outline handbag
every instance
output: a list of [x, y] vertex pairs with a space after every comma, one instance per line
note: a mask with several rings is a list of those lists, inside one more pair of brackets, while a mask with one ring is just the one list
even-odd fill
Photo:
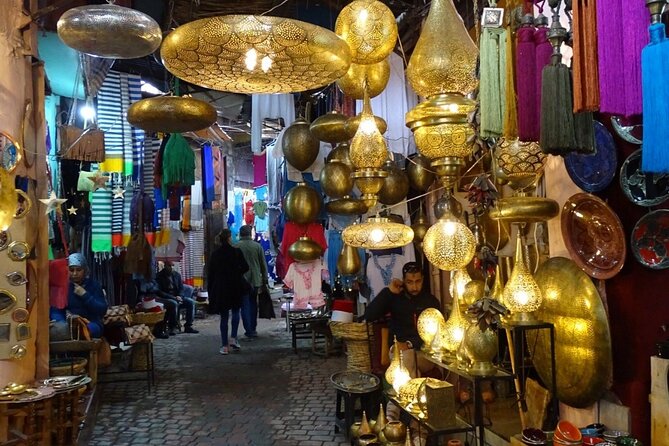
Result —
[[58, 127], [59, 133], [60, 147], [59, 154], [62, 159], [78, 160], [88, 162], [103, 162], [105, 159], [105, 152], [104, 133], [101, 129], [93, 128], [81, 129], [72, 125], [62, 125]]
[[267, 287], [262, 287], [259, 291], [258, 298], [258, 317], [262, 319], [272, 319], [276, 317], [272, 300], [269, 292]]
[[109, 306], [103, 320], [104, 325], [115, 323], [122, 323], [125, 325], [130, 325], [130, 310], [128, 305], [120, 305], [116, 306]]
[[152, 342], [155, 338], [150, 329], [146, 324], [139, 324], [124, 328], [125, 333], [129, 344], [141, 343], [146, 342]]

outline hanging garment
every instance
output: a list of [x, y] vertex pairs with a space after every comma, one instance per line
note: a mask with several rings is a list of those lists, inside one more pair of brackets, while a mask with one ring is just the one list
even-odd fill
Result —
[[194, 229], [198, 229], [203, 227], [203, 221], [204, 217], [203, 210], [203, 189], [201, 181], [196, 181], [194, 185], [191, 188], [191, 211], [191, 227]]
[[[123, 189], [123, 182], [121, 176], [122, 175], [112, 174], [111, 188], [112, 196], [112, 244], [115, 248], [123, 246], [123, 239], [122, 232], [123, 234], [124, 208], [124, 198], [117, 195], [114, 191], [119, 189]], [[128, 220], [129, 218], [129, 214], [127, 214]]]
[[366, 272], [368, 284], [371, 291], [370, 299], [374, 299], [384, 288], [388, 287], [393, 278], [402, 279], [402, 267], [405, 263], [403, 255], [393, 254], [389, 256], [372, 256], [367, 263], [367, 268]]
[[326, 304], [321, 289], [321, 284], [322, 280], [328, 280], [327, 268], [325, 268], [320, 260], [316, 260], [311, 262], [295, 262], [290, 265], [284, 279], [284, 284], [293, 290], [294, 294], [293, 300], [290, 307], [297, 310], [307, 309], [307, 305], [311, 305], [312, 309]]
[[254, 153], [258, 153], [262, 151], [262, 132], [263, 122], [265, 118], [277, 119], [282, 118], [286, 127], [290, 126], [295, 119], [295, 106], [294, 95], [290, 94], [251, 94], [251, 148]]
[[165, 244], [156, 248], [155, 252], [156, 260], [159, 261], [163, 261], [180, 262], [186, 245], [183, 232], [178, 229], [169, 228], [169, 238]]
[[254, 175], [253, 184], [254, 188], [262, 186], [267, 184], [267, 165], [266, 152], [260, 154], [254, 154], [253, 159], [253, 167]]
[[204, 284], [204, 229], [191, 230], [187, 235], [185, 246], [182, 256], [182, 264], [183, 270], [182, 274], [184, 283], [196, 287], [202, 287]]
[[101, 189], [90, 193], [89, 200], [91, 203], [91, 215], [92, 219], [91, 226], [91, 250], [95, 253], [111, 253], [112, 247], [112, 192], [108, 190]]
[[202, 180], [201, 189], [202, 187], [202, 201], [204, 208], [211, 209], [212, 204], [215, 199], [216, 191], [215, 185], [214, 162], [213, 148], [209, 143], [205, 143], [202, 147], [201, 152]]

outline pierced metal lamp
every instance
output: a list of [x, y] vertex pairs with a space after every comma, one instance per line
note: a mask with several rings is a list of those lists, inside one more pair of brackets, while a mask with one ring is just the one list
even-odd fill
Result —
[[351, 225], [345, 228], [342, 233], [342, 238], [345, 244], [355, 247], [374, 250], [395, 248], [404, 246], [412, 242], [414, 236], [413, 231], [409, 226], [403, 224], [392, 222], [387, 217], [370, 217], [365, 222]]
[[534, 312], [540, 308], [542, 303], [542, 295], [539, 287], [528, 268], [523, 254], [522, 237], [518, 233], [516, 246], [515, 261], [511, 275], [503, 290], [503, 300], [504, 304], [510, 311], [511, 315], [508, 320], [509, 324], [522, 325], [529, 325], [537, 322]]
[[441, 327], [445, 325], [445, 320], [443, 314], [438, 309], [432, 308], [426, 308], [419, 316], [417, 322], [417, 328], [419, 336], [424, 343], [424, 348], [429, 351], [431, 350], [431, 344]]

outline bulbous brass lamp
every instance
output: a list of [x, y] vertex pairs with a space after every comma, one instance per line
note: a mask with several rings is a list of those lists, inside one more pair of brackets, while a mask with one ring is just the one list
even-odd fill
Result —
[[254, 93], [289, 93], [315, 89], [331, 83], [346, 73], [352, 60], [348, 44], [331, 31], [309, 23], [281, 17], [245, 15], [227, 15], [196, 20], [180, 26], [166, 37], [161, 48], [161, 58], [166, 69], [179, 78], [191, 83], [215, 90], [249, 94]]
[[305, 224], [314, 221], [320, 212], [321, 204], [321, 197], [316, 190], [305, 183], [299, 183], [287, 192], [284, 198], [283, 208], [287, 219], [298, 224]]
[[434, 182], [435, 176], [431, 168], [429, 159], [421, 155], [419, 155], [409, 160], [410, 162], [407, 167], [407, 172], [409, 179], [411, 188], [420, 192], [426, 192]]
[[357, 248], [344, 244], [341, 252], [338, 258], [337, 263], [337, 269], [340, 275], [353, 275], [357, 274], [360, 270], [361, 266], [361, 261], [359, 253]]
[[404, 246], [410, 243], [413, 239], [413, 230], [408, 226], [403, 224], [391, 222], [388, 218], [382, 217], [370, 217], [364, 223], [354, 224], [345, 228], [342, 233], [342, 238], [345, 244], [355, 247], [374, 250], [396, 248]]
[[309, 237], [305, 236], [301, 237], [290, 246], [287, 253], [294, 259], [299, 262], [307, 262], [315, 260], [321, 257], [323, 253], [323, 250], [321, 246]]
[[353, 164], [356, 169], [380, 169], [384, 164], [388, 156], [388, 152], [387, 145], [376, 124], [372, 110], [369, 95], [365, 93], [362, 112], [360, 113], [361, 119], [359, 126], [350, 144], [349, 155]]
[[429, 228], [428, 220], [423, 210], [422, 204], [421, 204], [417, 215], [412, 224], [412, 228], [414, 232], [414, 241], [418, 246], [422, 247], [422, 242], [424, 237], [426, 233]]
[[520, 325], [536, 323], [536, 316], [532, 313], [536, 311], [541, 307], [542, 301], [542, 295], [539, 287], [529, 270], [523, 255], [522, 238], [518, 233], [516, 246], [515, 261], [512, 272], [504, 288], [503, 295], [503, 301], [511, 313], [509, 323]]
[[353, 187], [353, 180], [351, 177], [351, 168], [344, 163], [337, 161], [326, 163], [320, 174], [320, 182], [323, 192], [328, 196], [332, 198], [341, 198], [349, 194]]
[[430, 349], [433, 339], [438, 333], [441, 327], [445, 326], [445, 320], [443, 314], [438, 309], [432, 308], [424, 309], [419, 316], [417, 322], [417, 328], [419, 336], [424, 343], [424, 348]]
[[285, 131], [282, 140], [282, 149], [287, 162], [299, 171], [307, 170], [318, 156], [320, 148], [320, 143], [318, 139], [311, 134], [309, 122], [302, 118], [297, 118]]
[[450, 284], [449, 291], [452, 297], [457, 297], [459, 301], [462, 301], [466, 285], [473, 280], [472, 279], [466, 269], [467, 268], [461, 268], [451, 272]]
[[180, 133], [199, 130], [209, 127], [217, 120], [216, 109], [206, 102], [188, 97], [167, 96], [143, 99], [132, 104], [127, 111], [127, 121], [134, 126], [150, 132]]
[[401, 355], [397, 340], [398, 339], [394, 338], [393, 358], [389, 366], [386, 370], [385, 375], [386, 380], [393, 388], [398, 396], [401, 387], [407, 383], [408, 383], [411, 378], [408, 370], [404, 365], [401, 358]]
[[397, 24], [393, 13], [385, 4], [377, 0], [354, 0], [342, 9], [337, 18], [335, 25], [335, 33], [347, 43], [351, 52], [352, 62], [367, 65], [382, 61], [391, 53], [395, 46], [398, 34]]
[[353, 165], [350, 159], [349, 152], [349, 144], [346, 142], [342, 142], [330, 151], [326, 157], [326, 163], [336, 161], [341, 162], [353, 169]]
[[383, 185], [378, 194], [378, 201], [385, 205], [393, 205], [398, 203], [406, 197], [409, 191], [409, 179], [405, 172], [397, 166], [394, 162], [389, 160], [386, 164], [385, 169], [388, 173], [388, 175], [384, 180]]
[[363, 99], [364, 95], [365, 85], [367, 86], [368, 93], [371, 98], [378, 96], [384, 90], [388, 83], [390, 75], [390, 66], [387, 58], [379, 62], [367, 65], [352, 63], [347, 73], [336, 81], [337, 84], [343, 93], [352, 98], [357, 99]]
[[367, 212], [368, 208], [366, 204], [361, 200], [353, 198], [349, 196], [345, 196], [340, 199], [329, 201], [326, 205], [326, 209], [328, 213], [338, 215], [361, 215]]
[[310, 126], [310, 130], [312, 135], [319, 140], [327, 142], [333, 145], [339, 143], [346, 141], [349, 139], [346, 129], [346, 125], [347, 117], [344, 115], [334, 110], [319, 117], [312, 122]]

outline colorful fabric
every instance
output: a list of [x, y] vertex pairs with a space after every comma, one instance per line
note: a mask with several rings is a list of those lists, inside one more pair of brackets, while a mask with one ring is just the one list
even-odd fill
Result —
[[289, 269], [291, 264], [294, 262], [294, 259], [288, 255], [288, 250], [290, 246], [302, 236], [305, 235], [310, 238], [321, 246], [324, 252], [327, 248], [327, 243], [325, 239], [324, 230], [320, 224], [316, 223], [310, 223], [306, 225], [301, 225], [291, 222], [286, 222], [283, 232], [283, 237], [281, 243], [281, 254], [283, 255], [285, 268]]
[[[134, 186], [128, 185], [125, 189], [125, 193], [123, 199], [121, 200], [123, 203], [123, 216], [124, 216], [122, 224], [122, 245], [127, 247], [129, 242], [131, 238], [132, 230], [132, 222], [130, 217], [131, 213], [131, 207], [134, 194]], [[144, 224], [145, 228], [148, 224]]]
[[[122, 236], [124, 215], [123, 211], [124, 205], [124, 199], [121, 197], [115, 197], [113, 191], [119, 188], [123, 188], [123, 182], [120, 175], [112, 174], [111, 191], [112, 189], [112, 243], [113, 247], [119, 247], [123, 246], [123, 240]], [[130, 217], [128, 213], [126, 217]]]
[[182, 256], [183, 274], [184, 282], [192, 286], [201, 287], [204, 285], [204, 229], [194, 229], [187, 234], [186, 245]]
[[94, 192], [90, 192], [89, 196], [89, 200], [91, 204], [91, 250], [95, 253], [110, 253], [112, 249], [112, 192], [105, 189], [100, 189]]
[[165, 147], [162, 162], [162, 180], [163, 196], [167, 197], [169, 186], [193, 186], [195, 179], [195, 155], [188, 143], [182, 135], [177, 133], [171, 135]]
[[325, 304], [324, 298], [321, 289], [321, 281], [329, 279], [327, 270], [319, 259], [314, 261], [301, 263], [296, 262], [291, 264], [284, 278], [284, 284], [293, 290], [294, 295], [291, 307], [298, 310], [306, 309], [309, 304], [314, 308], [319, 307]]
[[209, 143], [205, 143], [202, 147], [201, 154], [202, 182], [202, 203], [205, 209], [211, 209], [213, 201], [215, 201], [215, 196], [216, 188], [215, 186], [216, 180], [214, 172], [214, 157], [213, 153], [214, 151]]

